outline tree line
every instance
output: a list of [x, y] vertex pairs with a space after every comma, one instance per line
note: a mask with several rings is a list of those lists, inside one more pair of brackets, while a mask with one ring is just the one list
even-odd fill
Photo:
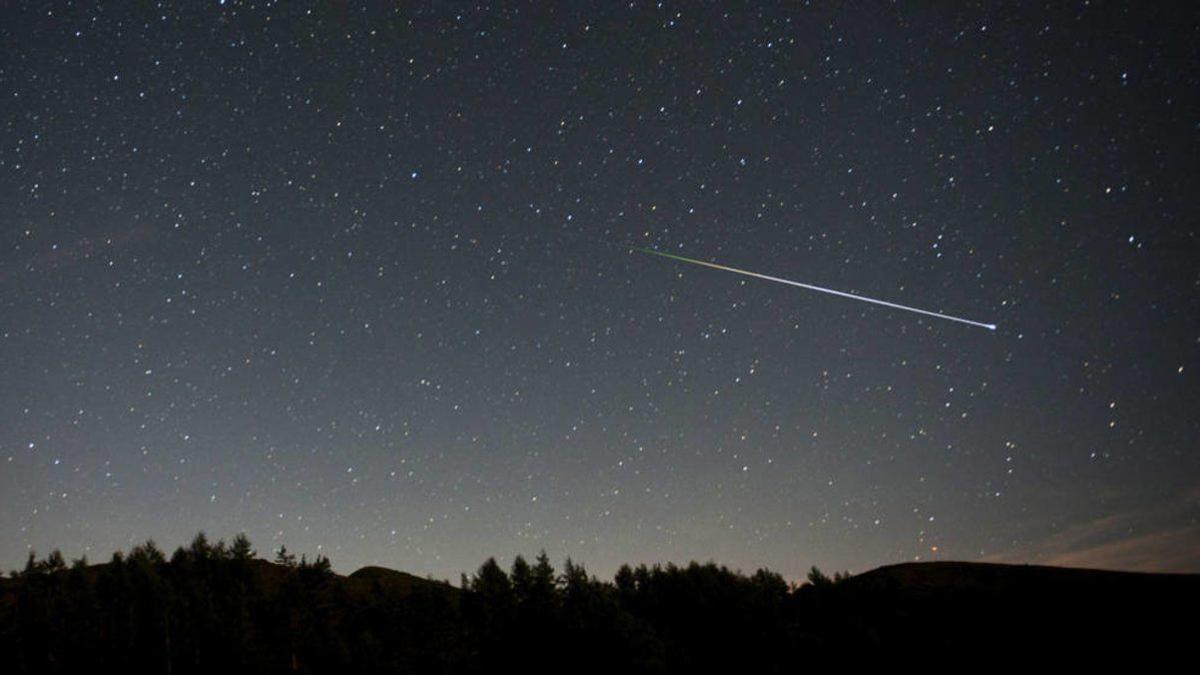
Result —
[[826, 643], [813, 619], [822, 589], [835, 587], [845, 576], [827, 577], [814, 567], [806, 584], [789, 584], [778, 574], [764, 569], [748, 575], [714, 564], [621, 567], [611, 582], [598, 579], [569, 558], [558, 571], [543, 552], [531, 562], [518, 556], [507, 570], [491, 558], [459, 585], [412, 578], [399, 586], [386, 574], [359, 578], [334, 575], [327, 557], [299, 558], [281, 548], [270, 562], [260, 559], [245, 535], [212, 544], [203, 533], [168, 557], [151, 541], [94, 566], [84, 558], [68, 564], [57, 550], [42, 560], [31, 553], [25, 567], [0, 582], [0, 648], [7, 673], [138, 672], [175, 674], [226, 671], [267, 673], [380, 672], [480, 673], [485, 672], [697, 672], [720, 668], [748, 672], [775, 672], [786, 669], [800, 651]]
[[7, 674], [77, 673], [84, 670], [120, 673], [336, 673], [469, 673], [558, 670], [657, 673], [722, 667], [771, 671], [783, 669], [805, 634], [795, 605], [804, 590], [837, 584], [815, 568], [803, 589], [764, 569], [749, 576], [715, 564], [621, 567], [612, 581], [601, 581], [569, 559], [559, 572], [543, 552], [531, 562], [518, 555], [508, 570], [491, 557], [458, 587], [429, 579], [397, 586], [384, 576], [356, 581], [333, 573], [328, 557], [298, 558], [285, 548], [277, 551], [273, 563], [261, 559], [245, 535], [212, 544], [203, 532], [168, 558], [152, 540], [96, 566], [81, 558], [68, 564], [58, 550], [40, 560], [31, 552], [26, 566], [0, 582], [0, 646]]

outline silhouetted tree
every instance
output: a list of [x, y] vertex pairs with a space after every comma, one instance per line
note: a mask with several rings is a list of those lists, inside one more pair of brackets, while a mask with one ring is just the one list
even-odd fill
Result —
[[257, 555], [245, 533], [239, 533], [234, 539], [230, 549], [230, 553], [233, 559], [237, 561], [247, 561], [253, 559]]
[[294, 567], [297, 561], [295, 555], [288, 552], [287, 547], [284, 545], [277, 551], [274, 562], [277, 564], [289, 567]]
[[510, 576], [515, 600], [518, 605], [523, 605], [528, 602], [532, 587], [533, 580], [532, 573], [532, 569], [523, 556], [517, 555], [514, 559], [511, 569]]

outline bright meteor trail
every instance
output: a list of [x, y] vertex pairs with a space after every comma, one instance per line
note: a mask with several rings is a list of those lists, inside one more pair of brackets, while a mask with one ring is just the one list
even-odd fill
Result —
[[678, 261], [690, 263], [802, 288], [892, 308], [988, 329], [992, 331], [996, 330], [996, 324], [988, 324], [950, 315], [917, 308], [868, 297], [762, 274], [727, 266], [640, 247], [630, 246], [633, 250]]

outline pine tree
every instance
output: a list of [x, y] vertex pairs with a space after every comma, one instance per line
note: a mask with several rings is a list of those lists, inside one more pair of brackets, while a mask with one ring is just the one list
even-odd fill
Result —
[[189, 553], [194, 561], [204, 561], [212, 557], [212, 548], [204, 532], [200, 531], [194, 538], [189, 548]]
[[511, 581], [516, 602], [520, 605], [524, 605], [528, 600], [531, 593], [533, 581], [532, 569], [528, 563], [522, 556], [518, 555], [514, 560], [511, 569]]
[[831, 579], [821, 571], [816, 565], [811, 567], [807, 577], [808, 583], [815, 587], [821, 588], [830, 586], [833, 583]]
[[66, 564], [62, 554], [58, 549], [54, 549], [43, 563], [45, 571], [49, 573], [54, 573], [64, 571], [66, 568]]
[[555, 571], [546, 553], [543, 549], [537, 557], [533, 569], [531, 589], [531, 596], [548, 605], [553, 605], [556, 598], [556, 578]]
[[279, 565], [282, 565], [286, 567], [293, 568], [297, 566], [297, 560], [294, 554], [289, 553], [285, 545], [283, 545], [277, 552], [274, 562]]
[[628, 610], [632, 608], [636, 601], [637, 590], [635, 576], [633, 571], [628, 564], [622, 564], [615, 575], [614, 579], [618, 600], [623, 609]]
[[253, 559], [257, 554], [253, 549], [248, 537], [243, 533], [239, 533], [234, 539], [230, 549], [231, 557], [237, 561], [247, 561]]
[[472, 583], [472, 590], [489, 599], [503, 600], [511, 596], [512, 588], [509, 578], [493, 557], [489, 557], [480, 568]]

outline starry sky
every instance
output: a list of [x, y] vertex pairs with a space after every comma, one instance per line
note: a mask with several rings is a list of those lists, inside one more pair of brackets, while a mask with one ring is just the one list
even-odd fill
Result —
[[[19, 568], [30, 548], [99, 560], [151, 537], [170, 551], [202, 529], [215, 539], [245, 531], [258, 548], [327, 554], [341, 573], [372, 563], [453, 580], [488, 558], [547, 552], [608, 576], [622, 562], [715, 561], [748, 570], [765, 566], [797, 579], [810, 567], [856, 571], [908, 560], [962, 559], [1200, 572], [1200, 280], [1196, 217], [1200, 212], [1200, 20], [1187, 3], [639, 3], [209, 2], [4, 3], [0, 27], [0, 568]], [[996, 324], [993, 331], [821, 294], [630, 250], [630, 244]]]

